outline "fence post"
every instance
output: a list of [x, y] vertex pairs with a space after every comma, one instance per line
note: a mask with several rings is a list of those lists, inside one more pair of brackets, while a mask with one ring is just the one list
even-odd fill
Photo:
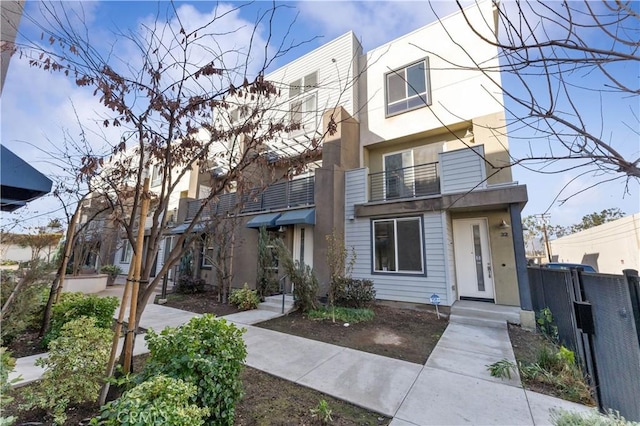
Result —
[[628, 285], [631, 301], [632, 308], [636, 326], [636, 331], [638, 335], [638, 341], [640, 347], [640, 283], [638, 274], [638, 270], [628, 269], [622, 270]]

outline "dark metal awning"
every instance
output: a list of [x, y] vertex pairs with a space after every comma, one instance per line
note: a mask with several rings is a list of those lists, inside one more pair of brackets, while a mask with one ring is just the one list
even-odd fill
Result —
[[50, 192], [52, 184], [52, 181], [4, 146], [0, 144], [0, 209], [3, 211], [13, 211], [25, 205], [29, 202]]
[[276, 220], [275, 225], [278, 226], [296, 224], [306, 224], [315, 225], [315, 209], [307, 209], [291, 211], [286, 212], [283, 214]]
[[246, 225], [247, 228], [273, 227], [277, 226], [275, 221], [282, 215], [279, 213], [270, 213], [268, 214], [262, 214], [255, 217], [248, 221]]
[[[191, 222], [186, 222], [188, 223], [183, 223], [175, 227], [168, 231], [168, 234], [173, 235], [183, 234], [191, 224]], [[191, 233], [198, 233], [204, 231], [206, 228], [206, 224], [201, 222], [196, 224], [195, 224], [191, 231]]]

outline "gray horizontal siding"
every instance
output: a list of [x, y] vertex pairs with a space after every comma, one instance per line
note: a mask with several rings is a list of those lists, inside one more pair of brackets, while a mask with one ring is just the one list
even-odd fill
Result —
[[440, 153], [439, 157], [441, 172], [441, 190], [442, 194], [463, 192], [475, 189], [483, 189], [487, 186], [484, 181], [486, 174], [484, 160], [484, 151], [483, 144], [469, 149], [464, 149], [453, 151]]
[[443, 224], [441, 212], [423, 214], [424, 222], [423, 237], [425, 242], [426, 266], [427, 276], [422, 275], [418, 276], [389, 274], [372, 274], [371, 220], [364, 219], [347, 220], [345, 226], [345, 235], [347, 247], [354, 247], [357, 256], [353, 272], [354, 278], [361, 278], [373, 280], [377, 294], [377, 298], [383, 300], [401, 301], [415, 303], [429, 303], [430, 296], [435, 293], [441, 297], [442, 304], [447, 305], [451, 303], [447, 294], [447, 265], [444, 252], [445, 246], [443, 239]]

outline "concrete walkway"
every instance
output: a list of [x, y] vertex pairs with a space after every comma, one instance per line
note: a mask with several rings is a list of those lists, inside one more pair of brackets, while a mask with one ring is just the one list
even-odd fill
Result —
[[[549, 410], [555, 407], [584, 412], [588, 407], [529, 391], [524, 390], [517, 375], [506, 381], [490, 377], [485, 365], [504, 359], [515, 360], [506, 328], [500, 329], [450, 323], [425, 365], [416, 364], [260, 328], [249, 325], [275, 317], [280, 314], [266, 311], [249, 311], [223, 317], [247, 330], [244, 336], [248, 353], [246, 365], [319, 391], [393, 418], [391, 426], [463, 424], [509, 425], [535, 425], [550, 424]], [[147, 305], [140, 326], [160, 330], [168, 325], [175, 326], [185, 323], [196, 314], [158, 305]], [[18, 359], [14, 375], [22, 375], [26, 382], [39, 379], [43, 369], [33, 366], [36, 356]], [[142, 335], [137, 337], [135, 354], [147, 352]]]

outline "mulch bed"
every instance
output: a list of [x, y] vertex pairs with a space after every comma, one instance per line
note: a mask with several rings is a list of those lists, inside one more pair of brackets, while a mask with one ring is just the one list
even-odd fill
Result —
[[448, 322], [445, 318], [437, 319], [435, 312], [424, 310], [401, 309], [380, 304], [375, 304], [373, 308], [375, 315], [373, 320], [346, 326], [341, 322], [334, 323], [330, 320], [313, 320], [298, 312], [294, 312], [286, 316], [257, 324], [257, 326], [341, 346], [420, 364], [424, 364], [447, 326]]
[[176, 293], [167, 295], [167, 302], [164, 306], [170, 307], [196, 313], [200, 314], [211, 313], [215, 314], [217, 316], [223, 316], [239, 312], [237, 308], [232, 305], [218, 302], [218, 292], [203, 292], [205, 293], [191, 294], [178, 294]]
[[11, 354], [12, 357], [17, 358], [40, 354], [46, 352], [46, 348], [42, 347], [41, 340], [42, 340], [39, 336], [39, 330], [34, 329], [32, 330], [28, 330], [24, 332], [11, 341], [7, 346], [8, 350]]

